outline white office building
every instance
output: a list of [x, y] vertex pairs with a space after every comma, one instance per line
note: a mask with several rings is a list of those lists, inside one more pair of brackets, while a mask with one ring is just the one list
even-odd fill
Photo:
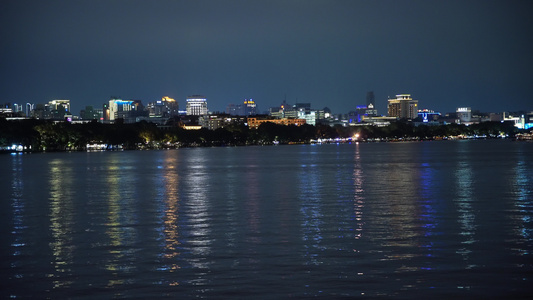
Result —
[[198, 95], [194, 95], [187, 98], [186, 103], [186, 114], [189, 115], [207, 115], [208, 111], [207, 104], [207, 100], [203, 97]]

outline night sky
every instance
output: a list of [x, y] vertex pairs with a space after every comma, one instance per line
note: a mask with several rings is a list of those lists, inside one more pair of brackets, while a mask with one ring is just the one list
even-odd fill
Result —
[[261, 111], [280, 104], [286, 97], [287, 103], [310, 102], [315, 110], [327, 106], [335, 113], [345, 113], [366, 102], [366, 93], [374, 90], [379, 114], [386, 114], [387, 97], [409, 92], [422, 108], [434, 109], [443, 113], [454, 111], [459, 105], [486, 112], [533, 110], [533, 1], [447, 1], [314, 1], [234, 0], [194, 1], [98, 1], [21, 1], [1, 0], [0, 5], [0, 103], [44, 103], [54, 99], [70, 99], [74, 114], [87, 105], [100, 106], [112, 97], [142, 100], [145, 105], [164, 96], [175, 98], [183, 109], [187, 95], [200, 94], [206, 96], [210, 111], [224, 111], [227, 103], [240, 103], [246, 98], [254, 98]]

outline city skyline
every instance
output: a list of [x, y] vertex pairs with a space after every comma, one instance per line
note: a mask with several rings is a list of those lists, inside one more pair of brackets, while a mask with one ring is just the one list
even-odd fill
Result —
[[[244, 99], [226, 104], [224, 109], [220, 110], [215, 110], [209, 109], [208, 100], [204, 95], [191, 95], [186, 98], [180, 107], [180, 101], [172, 98], [167, 95], [156, 100], [150, 101], [142, 99], [126, 99], [114, 96], [107, 101], [97, 104], [89, 104], [83, 107], [78, 111], [70, 109], [72, 104], [70, 99], [62, 100], [55, 99], [45, 102], [9, 103], [11, 102], [0, 103], [1, 107], [13, 109], [13, 112], [20, 112], [28, 116], [30, 112], [38, 105], [45, 105], [54, 106], [61, 102], [68, 102], [66, 109], [71, 115], [81, 117], [84, 111], [89, 108], [97, 110], [105, 109], [113, 102], [117, 101], [136, 102], [142, 105], [144, 110], [148, 110], [149, 107], [160, 104], [163, 101], [172, 101], [177, 107], [175, 112], [177, 115], [177, 109], [188, 115], [201, 115], [227, 113], [234, 115], [264, 114], [271, 115], [272, 109], [281, 108], [285, 105], [291, 105], [291, 107], [297, 107], [302, 104], [309, 105], [309, 109], [313, 111], [318, 111], [330, 107], [318, 105], [313, 105], [312, 103], [296, 102], [291, 103], [284, 100], [277, 105], [263, 108], [257, 105], [253, 99]], [[441, 111], [431, 108], [418, 105], [418, 100], [411, 99], [411, 94], [398, 94], [393, 97], [388, 97], [385, 111], [377, 111], [374, 106], [379, 106], [377, 101], [373, 98], [373, 90], [367, 93], [367, 103], [364, 105], [357, 105], [353, 110], [340, 112], [332, 111], [330, 112], [335, 115], [344, 115], [352, 113], [359, 113], [361, 109], [367, 110], [367, 108], [371, 110], [373, 115], [414, 119], [417, 112], [435, 112], [439, 114], [446, 114], [458, 112], [459, 109], [466, 108], [474, 112], [478, 112], [482, 114], [494, 113], [498, 114], [505, 113], [515, 113], [520, 112], [524, 113], [533, 112], [525, 109], [496, 111], [488, 111], [480, 107], [458, 106], [454, 109], [450, 111]], [[400, 103], [403, 98], [417, 104], [408, 109], [409, 113], [404, 112], [403, 114], [398, 111], [407, 109], [394, 106], [390, 103]], [[199, 100], [202, 104], [197, 103], [195, 106], [203, 106], [202, 111], [198, 111], [192, 112], [190, 107], [192, 99], [194, 101]], [[247, 111], [240, 114], [235, 113], [250, 105], [253, 106], [251, 111]]]
[[1, 36], [3, 40], [0, 59], [0, 103], [42, 103], [55, 99], [72, 99], [74, 113], [89, 105], [97, 106], [115, 94], [124, 99], [140, 99], [148, 103], [166, 95], [181, 101], [192, 94], [203, 94], [209, 101], [210, 111], [224, 111], [226, 104], [253, 97], [262, 111], [283, 101], [312, 103], [317, 110], [325, 106], [336, 112], [347, 112], [365, 104], [367, 91], [374, 91], [378, 112], [385, 115], [387, 98], [408, 92], [421, 101], [420, 107], [449, 112], [463, 106], [497, 112], [502, 111], [533, 110], [533, 102], [529, 98], [533, 60], [533, 20], [527, 16], [533, 5], [526, 1], [371, 1], [134, 1], [7, 1], [0, 3]]

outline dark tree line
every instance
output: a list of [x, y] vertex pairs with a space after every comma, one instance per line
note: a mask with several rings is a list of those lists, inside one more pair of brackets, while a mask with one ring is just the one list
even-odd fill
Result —
[[14, 144], [21, 145], [32, 151], [58, 151], [85, 150], [87, 145], [97, 143], [111, 145], [119, 145], [124, 149], [147, 149], [170, 148], [198, 146], [222, 146], [267, 145], [275, 142], [280, 144], [299, 143], [308, 143], [314, 139], [325, 139], [348, 138], [358, 134], [361, 140], [380, 139], [400, 139], [405, 138], [429, 140], [441, 137], [464, 135], [471, 136], [475, 135], [493, 137], [503, 133], [513, 137], [518, 131], [510, 122], [486, 122], [469, 126], [455, 124], [436, 126], [414, 126], [410, 123], [404, 122], [396, 122], [384, 127], [370, 126], [360, 126], [350, 127], [322, 125], [285, 126], [272, 123], [264, 123], [257, 130], [253, 130], [242, 124], [234, 124], [214, 130], [203, 129], [197, 130], [186, 130], [178, 126], [162, 129], [152, 123], [142, 122], [131, 124], [103, 124], [96, 121], [84, 124], [73, 124], [66, 122], [55, 123], [51, 121], [31, 119], [27, 120], [11, 121], [0, 119], [0, 148], [3, 149]]

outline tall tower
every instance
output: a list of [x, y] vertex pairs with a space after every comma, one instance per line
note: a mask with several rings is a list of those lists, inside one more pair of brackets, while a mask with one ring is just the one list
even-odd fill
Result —
[[368, 91], [366, 97], [366, 103], [367, 107], [371, 106], [372, 104], [372, 107], [375, 107], [375, 99], [374, 92], [372, 91]]
[[250, 100], [245, 99], [243, 104], [244, 110], [244, 114], [247, 116], [256, 114], [256, 105], [253, 99], [248, 99]]

